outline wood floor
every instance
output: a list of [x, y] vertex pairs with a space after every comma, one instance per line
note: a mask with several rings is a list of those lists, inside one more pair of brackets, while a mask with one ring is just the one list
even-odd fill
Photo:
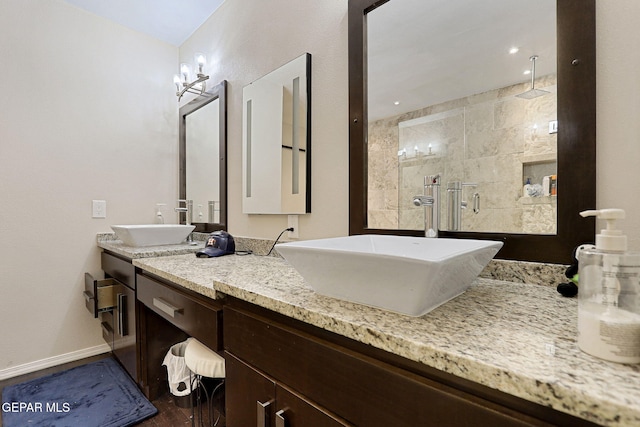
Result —
[[[159, 410], [156, 415], [136, 425], [142, 427], [168, 427], [191, 426], [191, 410], [188, 408], [181, 408], [175, 405], [173, 397], [170, 392], [151, 402]], [[111, 355], [105, 354], [61, 365], [32, 373], [0, 381], [0, 398], [3, 389], [8, 386], [16, 384], [68, 369], [105, 358]], [[221, 427], [225, 426], [225, 421], [223, 416], [221, 416], [217, 426]], [[219, 413], [215, 411], [214, 416], [218, 417]], [[2, 427], [2, 421], [0, 418], [0, 427]], [[205, 423], [207, 421], [205, 416]]]

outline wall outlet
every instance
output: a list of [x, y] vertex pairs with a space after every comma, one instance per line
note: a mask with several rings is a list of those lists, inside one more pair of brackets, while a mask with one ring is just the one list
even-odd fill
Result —
[[288, 228], [292, 228], [295, 230], [293, 231], [289, 231], [287, 237], [295, 239], [299, 237], [299, 234], [298, 215], [288, 215]]
[[106, 218], [106, 201], [104, 200], [93, 200], [92, 203], [92, 218]]

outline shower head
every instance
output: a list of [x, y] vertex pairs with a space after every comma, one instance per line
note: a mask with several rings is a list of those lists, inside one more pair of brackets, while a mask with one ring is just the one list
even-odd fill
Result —
[[532, 75], [531, 82], [531, 89], [520, 94], [518, 94], [515, 96], [524, 99], [533, 99], [550, 93], [550, 92], [543, 90], [535, 88], [535, 63], [538, 58], [537, 54], [530, 57], [530, 61], [532, 62], [532, 66], [531, 75]]
[[516, 95], [516, 97], [518, 97], [524, 99], [532, 99], [549, 94], [551, 92], [545, 91], [547, 90], [535, 89], [533, 88], [527, 91]]

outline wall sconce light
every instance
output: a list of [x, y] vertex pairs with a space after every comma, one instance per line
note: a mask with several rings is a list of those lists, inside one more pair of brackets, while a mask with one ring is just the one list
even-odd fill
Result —
[[430, 142], [428, 145], [428, 150], [426, 153], [420, 150], [419, 146], [415, 145], [413, 149], [413, 156], [408, 155], [408, 152], [406, 148], [399, 150], [397, 154], [400, 160], [419, 159], [417, 158], [436, 156], [436, 154], [433, 150], [432, 144]]
[[189, 64], [183, 62], [180, 66], [180, 75], [174, 75], [174, 83], [176, 86], [178, 99], [179, 101], [186, 92], [201, 95], [205, 94], [206, 88], [206, 81], [210, 77], [202, 72], [206, 62], [206, 56], [201, 53], [195, 53], [195, 60], [197, 71], [195, 80], [190, 82], [191, 78], [191, 68]]

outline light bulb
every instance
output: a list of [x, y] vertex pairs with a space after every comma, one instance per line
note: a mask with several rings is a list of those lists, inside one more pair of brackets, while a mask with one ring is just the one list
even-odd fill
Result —
[[206, 63], [206, 56], [202, 53], [199, 52], [195, 53], [195, 62], [198, 68], [198, 74], [203, 74], [203, 69]]
[[180, 71], [183, 81], [188, 83], [190, 79], [191, 73], [191, 69], [188, 63], [182, 63], [180, 66]]
[[173, 81], [176, 86], [177, 90], [180, 90], [181, 85], [181, 81], [179, 76], [178, 75], [174, 75]]

